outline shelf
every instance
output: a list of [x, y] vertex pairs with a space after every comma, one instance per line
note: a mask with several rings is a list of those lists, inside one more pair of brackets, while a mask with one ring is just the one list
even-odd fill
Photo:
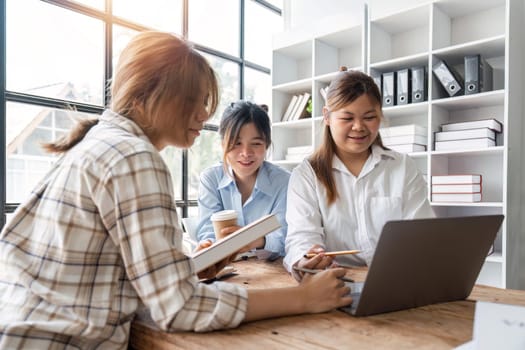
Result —
[[482, 92], [477, 94], [467, 95], [462, 95], [455, 97], [448, 97], [437, 99], [431, 101], [432, 105], [440, 106], [450, 111], [464, 110], [465, 109], [486, 107], [498, 105], [503, 105], [505, 96], [505, 90], [496, 90], [494, 91]]
[[301, 163], [303, 161], [298, 161], [280, 160], [272, 160], [271, 162], [277, 165], [283, 166], [284, 165], [297, 165]]
[[428, 52], [424, 52], [412, 55], [388, 60], [370, 64], [370, 68], [384, 72], [392, 71], [404, 68], [408, 68], [418, 66], [428, 66]]
[[311, 118], [304, 118], [306, 119], [301, 119], [297, 120], [282, 122], [275, 122], [271, 125], [276, 128], [280, 128], [287, 129], [285, 128], [294, 129], [299, 129], [310, 128], [311, 126]]
[[492, 207], [499, 208], [503, 207], [503, 203], [501, 202], [471, 202], [473, 203], [467, 202], [431, 202], [431, 206], [441, 207], [444, 206], [449, 207], [453, 206], [460, 207]]
[[383, 108], [383, 113], [389, 118], [403, 117], [416, 116], [414, 117], [420, 116], [424, 116], [426, 120], [426, 117], [428, 110], [428, 101], [417, 103], [412, 103], [404, 105], [399, 105], [388, 107]]
[[463, 62], [463, 57], [466, 55], [480, 54], [483, 58], [490, 58], [504, 56], [505, 52], [505, 35], [499, 35], [494, 37], [479, 40], [461, 44], [439, 49], [433, 51], [432, 54], [452, 65], [458, 64]]
[[433, 156], [448, 155], [481, 155], [492, 154], [503, 153], [504, 149], [504, 146], [497, 146], [493, 147], [490, 147], [482, 149], [464, 150], [450, 151], [431, 151], [431, 155]]
[[299, 93], [307, 91], [310, 91], [312, 87], [312, 81], [310, 78], [306, 78], [301, 80], [280, 84], [273, 87], [273, 90], [282, 92], [293, 93]]
[[503, 263], [503, 258], [501, 252], [494, 252], [486, 257], [486, 262], [499, 263]]

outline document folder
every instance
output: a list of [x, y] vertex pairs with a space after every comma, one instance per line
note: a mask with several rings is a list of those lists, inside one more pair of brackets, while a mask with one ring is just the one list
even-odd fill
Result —
[[411, 69], [403, 69], [398, 71], [397, 72], [397, 84], [396, 105], [403, 105], [407, 104], [411, 102]]
[[465, 81], [465, 95], [471, 94], [475, 94], [481, 92], [492, 90], [493, 81], [492, 78], [492, 67], [479, 55], [468, 55], [464, 57]]
[[449, 96], [454, 96], [459, 94], [463, 89], [463, 83], [461, 77], [450, 67], [442, 60], [438, 60], [437, 64], [434, 64], [432, 68], [435, 75], [438, 79], [441, 84], [445, 89]]
[[425, 67], [415, 67], [411, 68], [411, 72], [412, 70], [411, 77], [412, 82], [411, 87], [411, 95], [413, 103], [422, 102], [427, 99], [427, 82], [426, 71]]
[[396, 90], [396, 72], [389, 72], [387, 73], [383, 73], [382, 78], [383, 76], [383, 106], [385, 107], [394, 106], [395, 102]]

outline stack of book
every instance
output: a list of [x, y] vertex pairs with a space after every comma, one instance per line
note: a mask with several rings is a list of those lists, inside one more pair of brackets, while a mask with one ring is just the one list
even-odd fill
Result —
[[432, 201], [437, 202], [480, 202], [482, 198], [482, 176], [479, 174], [460, 174], [458, 175], [442, 175], [438, 176], [436, 175], [432, 176], [432, 194], [431, 192]]
[[296, 146], [294, 147], [289, 147], [287, 148], [287, 152], [285, 156], [285, 160], [290, 161], [298, 162], [302, 161], [306, 157], [310, 156], [313, 151], [313, 146]]
[[502, 125], [497, 119], [486, 119], [484, 120], [480, 120], [445, 124], [441, 125], [442, 132], [435, 132], [435, 150], [438, 151], [455, 150], [476, 149], [496, 146], [496, 134], [502, 132]]
[[426, 151], [427, 137], [427, 131], [426, 127], [421, 126], [414, 124], [410, 124], [406, 125], [392, 127], [381, 128], [380, 133], [383, 144], [387, 147], [397, 152], [406, 153], [422, 151]]
[[310, 92], [306, 92], [299, 95], [294, 95], [291, 99], [289, 104], [281, 120], [282, 121], [291, 121], [309, 117], [311, 115], [305, 110], [311, 97]]

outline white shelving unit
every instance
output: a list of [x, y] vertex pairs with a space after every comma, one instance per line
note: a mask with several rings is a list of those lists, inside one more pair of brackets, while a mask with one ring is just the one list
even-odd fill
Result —
[[[301, 146], [318, 146], [322, 129], [322, 109], [324, 102], [320, 93], [320, 89], [327, 86], [338, 72], [340, 66], [345, 66], [351, 69], [365, 70], [366, 58], [365, 8], [360, 22], [350, 27], [345, 22], [341, 25], [332, 23], [321, 26], [314, 37], [303, 38], [301, 33], [285, 33], [279, 37], [278, 43], [274, 45], [272, 75], [272, 105], [271, 109], [273, 148], [271, 156], [272, 161], [290, 170], [300, 162], [285, 160], [288, 147]], [[312, 114], [310, 118], [284, 122], [280, 121], [293, 95], [309, 92], [312, 99]]]
[[[274, 146], [271, 158], [275, 162], [291, 170], [298, 162], [284, 161], [287, 148], [292, 146], [319, 145], [322, 126], [321, 110], [324, 103], [318, 89], [328, 85], [341, 65], [375, 74], [418, 66], [426, 66], [428, 101], [384, 108], [387, 126], [414, 124], [427, 126], [427, 151], [410, 154], [415, 160], [422, 173], [427, 174], [429, 196], [431, 191], [430, 176], [464, 173], [480, 173], [483, 177], [483, 200], [478, 203], [431, 203], [438, 216], [505, 214], [505, 220], [495, 242], [495, 252], [487, 258], [477, 282], [501, 287], [525, 289], [525, 228], [525, 193], [521, 182], [525, 174], [525, 152], [521, 142], [525, 135], [525, 124], [522, 120], [525, 115], [525, 47], [522, 30], [525, 19], [525, 5], [523, 0], [441, 0], [379, 18], [369, 17], [365, 6], [363, 13], [363, 23], [302, 40], [283, 42], [274, 49], [272, 117]], [[477, 94], [449, 97], [433, 75], [431, 67], [439, 59], [444, 60], [460, 73], [464, 70], [463, 57], [470, 54], [481, 54], [493, 68], [493, 90]], [[443, 123], [475, 120], [493, 118], [503, 123], [503, 132], [497, 136], [496, 147], [474, 150], [434, 151], [434, 135]], [[292, 96], [306, 91], [311, 92], [313, 100], [313, 118], [290, 122], [279, 122]]]

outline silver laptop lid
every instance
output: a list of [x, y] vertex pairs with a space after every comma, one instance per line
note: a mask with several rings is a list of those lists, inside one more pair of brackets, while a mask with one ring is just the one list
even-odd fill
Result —
[[465, 299], [471, 292], [489, 250], [495, 239], [504, 217], [503, 215], [478, 216], [408, 220], [387, 222], [384, 226], [363, 287], [359, 302], [355, 311], [355, 316], [361, 316], [411, 308], [436, 303]]

